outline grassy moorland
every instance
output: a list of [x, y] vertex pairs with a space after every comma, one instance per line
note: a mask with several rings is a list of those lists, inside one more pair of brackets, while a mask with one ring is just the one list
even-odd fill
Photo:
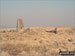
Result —
[[1, 42], [1, 48], [0, 46], [1, 50], [1, 54], [4, 55], [28, 55], [26, 54], [35, 55], [43, 55], [41, 54], [46, 55], [57, 54], [59, 51], [60, 48], [62, 51], [74, 51], [75, 50], [74, 47], [74, 35], [75, 27], [72, 28], [68, 27], [57, 27], [57, 33], [56, 34], [52, 32], [48, 32], [46, 31], [51, 31], [55, 29], [55, 27], [28, 27], [30, 28], [25, 27], [23, 30], [16, 32], [16, 30], [17, 29], [13, 28], [9, 30], [13, 30], [15, 31], [8, 32], [8, 29], [0, 29], [1, 33], [0, 44]]

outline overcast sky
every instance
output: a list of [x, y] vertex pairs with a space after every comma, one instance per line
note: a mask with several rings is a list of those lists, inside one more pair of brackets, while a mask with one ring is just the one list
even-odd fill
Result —
[[15, 21], [19, 18], [23, 19], [24, 25], [26, 27], [41, 27], [44, 26], [44, 27], [48, 26], [46, 27], [50, 26], [48, 27], [53, 26], [60, 26], [73, 27], [74, 26], [75, 28], [75, 1], [73, 0], [46, 0], [48, 1], [43, 0], [39, 1], [41, 0], [37, 1], [37, 0], [36, 1], [32, 0], [34, 1], [19, 0], [6, 0], [8, 1], [4, 0], [0, 0], [0, 13], [1, 11], [0, 20], [0, 28], [17, 27], [16, 26], [17, 21]]

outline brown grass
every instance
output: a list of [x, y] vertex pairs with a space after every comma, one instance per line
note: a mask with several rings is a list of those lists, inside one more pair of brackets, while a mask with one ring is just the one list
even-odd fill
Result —
[[44, 55], [57, 54], [59, 51], [60, 48], [62, 51], [71, 51], [75, 50], [74, 47], [74, 33], [75, 29], [74, 31], [75, 28], [62, 27], [58, 27], [57, 30], [58, 33], [57, 34], [48, 32], [45, 31], [50, 31], [55, 29], [55, 27], [31, 27], [29, 28], [24, 28], [22, 31], [16, 32], [16, 29], [15, 28], [10, 30], [15, 30], [14, 32], [7, 32], [7, 29], [0, 29], [1, 33], [2, 31], [1, 36], [1, 41], [0, 41], [2, 45], [1, 46], [2, 52], [1, 50], [2, 54], [8, 53], [6, 54], [13, 55], [17, 55], [26, 54], [24, 55], [28, 54], [33, 55], [31, 54], [35, 55], [39, 55], [44, 54]]

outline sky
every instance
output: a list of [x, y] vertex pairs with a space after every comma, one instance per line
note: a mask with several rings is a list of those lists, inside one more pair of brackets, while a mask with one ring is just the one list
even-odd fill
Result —
[[75, 0], [0, 0], [0, 28], [10, 28], [14, 27], [12, 28], [16, 27], [17, 21], [18, 18], [23, 19], [24, 26], [27, 27], [49, 27], [58, 26], [71, 27], [75, 27]]

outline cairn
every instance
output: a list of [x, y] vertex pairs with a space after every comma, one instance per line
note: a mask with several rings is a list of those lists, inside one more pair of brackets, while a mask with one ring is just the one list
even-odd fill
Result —
[[16, 30], [19, 31], [23, 29], [24, 27], [24, 25], [22, 19], [17, 19], [17, 23]]
[[55, 34], [57, 34], [57, 26], [55, 29]]

